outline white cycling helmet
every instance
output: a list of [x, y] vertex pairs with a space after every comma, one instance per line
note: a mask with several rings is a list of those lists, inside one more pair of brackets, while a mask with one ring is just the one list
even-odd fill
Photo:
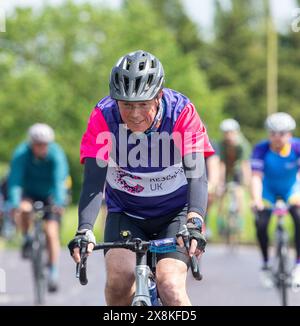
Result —
[[29, 128], [28, 132], [28, 136], [30, 143], [43, 143], [48, 144], [54, 141], [55, 136], [54, 131], [49, 125], [41, 123], [36, 123]]
[[268, 131], [275, 132], [289, 132], [293, 131], [296, 127], [296, 123], [294, 119], [288, 114], [283, 112], [279, 112], [271, 115], [267, 118], [265, 122], [265, 126]]
[[223, 132], [235, 131], [239, 131], [240, 130], [240, 126], [238, 122], [239, 121], [237, 121], [233, 119], [226, 119], [222, 121], [220, 125], [220, 130]]

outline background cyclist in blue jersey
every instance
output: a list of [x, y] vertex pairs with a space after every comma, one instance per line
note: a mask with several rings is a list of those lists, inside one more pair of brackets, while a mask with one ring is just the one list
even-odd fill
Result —
[[8, 204], [11, 210], [11, 214], [22, 231], [24, 237], [22, 248], [22, 255], [24, 259], [30, 257], [31, 242], [30, 229], [32, 222], [32, 205], [34, 201], [41, 201], [52, 207], [51, 212], [46, 212], [44, 228], [48, 244], [49, 262], [49, 272], [48, 289], [52, 292], [56, 291], [58, 286], [58, 270], [57, 266], [60, 246], [59, 239], [59, 223], [67, 198], [65, 182], [68, 176], [68, 165], [66, 157], [61, 147], [54, 142], [54, 132], [52, 128], [45, 124], [37, 123], [30, 127], [28, 134], [28, 141], [18, 146], [14, 153], [10, 166], [10, 170], [8, 178]]
[[[79, 224], [76, 236], [69, 244], [70, 251], [76, 262], [80, 261], [79, 249], [81, 237], [88, 237], [90, 253], [95, 242], [92, 230], [100, 208], [103, 188], [106, 183], [106, 202], [108, 211], [104, 235], [104, 241], [120, 241], [120, 230], [130, 230], [133, 236], [144, 240], [174, 237], [186, 223], [191, 236], [190, 255], [200, 255], [205, 245], [205, 240], [201, 232], [207, 204], [207, 182], [204, 164], [204, 157], [213, 154], [206, 131], [194, 106], [187, 97], [173, 90], [164, 87], [164, 70], [159, 60], [151, 54], [140, 50], [126, 55], [120, 59], [112, 69], [110, 80], [110, 95], [101, 100], [94, 109], [89, 119], [88, 126], [81, 143], [81, 162], [85, 164], [84, 180], [79, 205]], [[186, 281], [189, 259], [180, 238], [176, 253], [158, 254], [157, 275], [158, 289], [164, 305], [191, 305], [186, 292]], [[111, 249], [105, 252], [105, 260], [107, 275], [105, 292], [107, 305], [130, 305], [135, 286], [135, 255], [131, 251], [123, 249]], [[171, 137], [173, 141], [169, 142], [170, 148], [164, 149], [161, 145]], [[160, 137], [161, 142], [155, 142], [156, 136]], [[139, 164], [133, 164], [136, 159]]]
[[265, 286], [272, 286], [271, 282], [268, 249], [268, 237], [267, 228], [269, 224], [271, 213], [271, 208], [275, 203], [278, 198], [283, 199], [290, 207], [290, 213], [293, 218], [295, 229], [296, 264], [293, 273], [293, 281], [295, 286], [300, 286], [300, 184], [298, 179], [300, 152], [300, 139], [292, 138], [292, 132], [296, 126], [295, 120], [289, 114], [280, 112], [270, 115], [265, 122], [265, 126], [269, 133], [269, 139], [258, 144], [254, 148], [251, 161], [252, 169], [252, 198], [253, 204], [256, 214], [256, 223], [257, 237], [261, 251], [263, 260], [262, 271], [261, 270], [262, 281]]

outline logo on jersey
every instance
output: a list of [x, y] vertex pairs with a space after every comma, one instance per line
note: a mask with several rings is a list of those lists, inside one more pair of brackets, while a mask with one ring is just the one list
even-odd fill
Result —
[[132, 194], [136, 194], [142, 192], [144, 189], [145, 188], [141, 185], [137, 183], [137, 180], [141, 180], [141, 177], [128, 173], [123, 170], [118, 170], [117, 169], [116, 174], [115, 182], [121, 186], [121, 188], [128, 192], [129, 192]]
[[114, 167], [116, 168], [109, 167], [107, 173], [107, 177], [106, 179], [109, 186], [113, 188], [135, 196], [147, 197], [160, 196], [172, 193], [188, 183], [182, 165], [175, 165], [160, 171], [146, 173], [130, 172], [119, 167]]
[[288, 170], [297, 168], [298, 164], [298, 162], [296, 161], [292, 161], [294, 162], [288, 162], [285, 164], [285, 168]]

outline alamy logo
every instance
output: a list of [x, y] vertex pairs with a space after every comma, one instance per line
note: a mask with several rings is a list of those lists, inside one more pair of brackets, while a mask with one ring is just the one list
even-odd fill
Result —
[[0, 32], [6, 32], [6, 18], [4, 9], [0, 8]]
[[5, 270], [0, 268], [0, 294], [3, 293], [7, 292], [6, 291], [6, 275]]
[[292, 31], [296, 33], [296, 32], [300, 32], [300, 8], [295, 8], [292, 15], [294, 18], [291, 25]]

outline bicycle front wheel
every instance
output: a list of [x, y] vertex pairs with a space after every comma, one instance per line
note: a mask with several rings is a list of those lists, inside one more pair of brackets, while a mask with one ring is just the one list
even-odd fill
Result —
[[32, 259], [32, 263], [34, 287], [35, 303], [39, 305], [45, 304], [46, 288], [45, 262], [44, 251], [44, 239], [40, 239], [39, 241], [35, 240], [34, 240], [33, 244]]
[[288, 293], [287, 295], [288, 287], [288, 276], [286, 263], [287, 261], [287, 256], [286, 247], [285, 249], [282, 245], [279, 249], [279, 285], [279, 290], [281, 299], [281, 303], [283, 307], [288, 305]]

